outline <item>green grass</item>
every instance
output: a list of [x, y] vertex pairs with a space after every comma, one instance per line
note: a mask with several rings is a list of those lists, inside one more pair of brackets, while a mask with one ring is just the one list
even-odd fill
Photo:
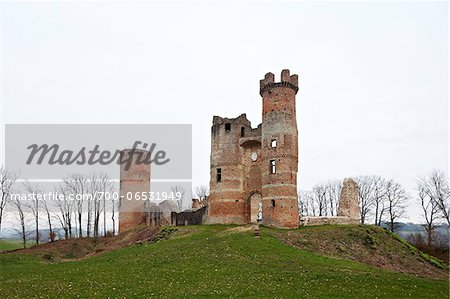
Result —
[[[331, 298], [448, 298], [448, 281], [426, 279], [404, 274], [389, 272], [363, 264], [342, 259], [327, 257], [294, 248], [285, 244], [274, 237], [272, 229], [261, 228], [261, 239], [254, 238], [252, 231], [233, 233], [225, 231], [230, 226], [198, 226], [179, 228], [169, 239], [163, 238], [154, 243], [134, 246], [96, 256], [85, 260], [55, 263], [47, 262], [36, 256], [15, 254], [0, 255], [0, 293], [2, 298], [55, 297], [105, 298], [166, 297], [209, 297], [213, 296], [230, 297], [297, 298], [302, 297]], [[184, 233], [191, 230], [195, 232]]]
[[22, 248], [22, 242], [19, 240], [0, 240], [0, 250], [12, 250], [20, 248]]
[[438, 259], [427, 254], [419, 250], [415, 247], [408, 243], [407, 241], [400, 237], [396, 234], [389, 231], [387, 231], [393, 238], [397, 240], [410, 250], [413, 253], [418, 253], [422, 258], [430, 263], [435, 266], [442, 269], [446, 269], [448, 268], [443, 262]]

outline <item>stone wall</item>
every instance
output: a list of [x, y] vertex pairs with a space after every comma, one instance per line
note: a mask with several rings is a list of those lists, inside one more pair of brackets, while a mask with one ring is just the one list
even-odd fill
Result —
[[173, 212], [171, 214], [171, 224], [174, 226], [195, 225], [199, 225], [204, 223], [204, 221], [207, 211], [207, 207], [202, 207], [202, 208], [195, 210], [187, 210], [179, 213]]
[[342, 216], [318, 216], [314, 217], [312, 216], [309, 216], [305, 217], [301, 217], [300, 220], [300, 225], [303, 226], [317, 226], [321, 225], [352, 224], [359, 224], [359, 220], [352, 219], [348, 217]]
[[358, 221], [360, 220], [359, 199], [359, 192], [358, 185], [356, 181], [350, 178], [344, 179], [339, 202], [338, 213], [337, 211], [338, 216], [344, 216]]

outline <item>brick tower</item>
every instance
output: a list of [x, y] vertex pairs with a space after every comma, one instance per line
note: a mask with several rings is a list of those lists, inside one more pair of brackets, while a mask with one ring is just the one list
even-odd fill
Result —
[[263, 102], [262, 121], [261, 155], [262, 165], [261, 169], [262, 175], [262, 197], [263, 223], [272, 226], [290, 228], [298, 227], [299, 223], [297, 188], [298, 156], [298, 135], [296, 117], [296, 94], [298, 90], [298, 75], [290, 75], [289, 70], [283, 70], [281, 74], [281, 82], [275, 82], [274, 74], [268, 72], [260, 83], [260, 93]]
[[146, 220], [145, 215], [144, 201], [142, 199], [142, 192], [148, 193], [150, 190], [150, 164], [137, 164], [135, 160], [139, 157], [144, 157], [150, 153], [147, 151], [137, 149], [125, 150], [121, 151], [121, 161], [127, 160], [131, 155], [132, 159], [128, 169], [126, 169], [126, 163], [122, 163], [120, 166], [120, 193], [119, 224], [119, 233], [124, 231], [137, 225], [144, 224]]

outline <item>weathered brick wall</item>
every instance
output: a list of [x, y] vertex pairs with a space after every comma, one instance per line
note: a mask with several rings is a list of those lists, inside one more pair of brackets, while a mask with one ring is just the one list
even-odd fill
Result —
[[[244, 179], [249, 171], [257, 172], [257, 169], [252, 169], [246, 161], [250, 159], [250, 151], [258, 149], [260, 134], [260, 128], [253, 129], [245, 114], [243, 114], [236, 118], [223, 118], [216, 116], [213, 119], [213, 123], [211, 135], [212, 144], [211, 147], [211, 166], [210, 195], [208, 199], [209, 204], [208, 215], [208, 223], [232, 223], [243, 224], [247, 222], [246, 211], [247, 199], [250, 195], [247, 188], [258, 188], [257, 177], [255, 178], [256, 182], [248, 182]], [[217, 182], [217, 169], [221, 168], [221, 181]]]
[[141, 164], [137, 165], [135, 162], [139, 153], [144, 154], [148, 153], [147, 151], [139, 150], [135, 150], [134, 154], [129, 150], [123, 150], [120, 155], [126, 159], [132, 154], [133, 162], [127, 171], [125, 168], [125, 164], [120, 164], [120, 197], [121, 195], [119, 214], [119, 232], [123, 231], [146, 222], [144, 201], [135, 199], [135, 194], [137, 193], [150, 191], [150, 165]]
[[[283, 70], [281, 76], [281, 82], [275, 82], [274, 74], [270, 73], [266, 74], [264, 79], [260, 81], [260, 93], [263, 98], [262, 125], [262, 178], [263, 224], [279, 227], [297, 227], [299, 223], [297, 187], [298, 155], [298, 137], [296, 117], [296, 109], [295, 96], [298, 90], [298, 76], [294, 75], [290, 76], [289, 70]], [[276, 166], [276, 173], [272, 174], [269, 166], [271, 160], [275, 160]], [[271, 147], [272, 140], [276, 139], [277, 147]]]

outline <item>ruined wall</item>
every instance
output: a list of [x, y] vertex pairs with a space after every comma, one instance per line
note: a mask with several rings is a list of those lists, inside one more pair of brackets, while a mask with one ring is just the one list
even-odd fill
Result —
[[189, 210], [178, 213], [174, 212], [171, 213], [171, 222], [173, 226], [195, 225], [198, 225], [204, 223], [205, 217], [207, 213], [207, 207], [202, 207], [202, 208], [195, 210]]
[[330, 225], [334, 225], [353, 224], [359, 224], [359, 221], [355, 222], [348, 217], [342, 216], [320, 216], [312, 217], [306, 216], [308, 217], [301, 217], [300, 220], [300, 225], [303, 226], [309, 226]]
[[[295, 97], [298, 90], [298, 75], [290, 75], [289, 70], [283, 70], [281, 74], [281, 82], [276, 82], [273, 73], [266, 74], [264, 79], [260, 81], [260, 93], [263, 101], [262, 122], [262, 178], [263, 224], [279, 227], [293, 228], [298, 226], [299, 222], [298, 207], [297, 184], [298, 158], [298, 137], [296, 117], [296, 101]], [[275, 173], [271, 173], [271, 163], [275, 163]], [[277, 143], [273, 146], [273, 141]]]
[[258, 203], [257, 199], [260, 199], [262, 191], [261, 174], [261, 124], [258, 127], [248, 132], [245, 136], [240, 138], [239, 141], [241, 152], [243, 171], [243, 198], [245, 205], [245, 223], [249, 223], [256, 222], [256, 218], [254, 217], [255, 213], [255, 209], [257, 209]]
[[[223, 118], [216, 116], [213, 119], [213, 124], [211, 134], [211, 145], [210, 194], [208, 200], [209, 207], [208, 212], [208, 223], [230, 223], [243, 224], [248, 221], [247, 210], [248, 198], [250, 195], [248, 189], [257, 190], [261, 189], [258, 177], [258, 167], [252, 167], [251, 158], [251, 153], [255, 151], [259, 152], [260, 128], [252, 129], [251, 124], [247, 119], [245, 113], [236, 118]], [[220, 171], [220, 180], [217, 178]]]
[[128, 159], [131, 155], [133, 160], [128, 170], [125, 170], [125, 164], [120, 164], [120, 197], [121, 195], [119, 214], [119, 233], [135, 226], [146, 223], [144, 201], [140, 200], [136, 200], [135, 195], [138, 192], [150, 192], [150, 165], [141, 164], [137, 165], [135, 162], [139, 154], [140, 155], [149, 154], [148, 151], [138, 150], [130, 151], [132, 150], [123, 150], [121, 153], [121, 159]]
[[350, 178], [344, 179], [339, 202], [338, 212], [338, 216], [345, 216], [350, 218], [359, 222], [360, 218], [359, 201], [359, 190], [358, 185], [356, 181]]

